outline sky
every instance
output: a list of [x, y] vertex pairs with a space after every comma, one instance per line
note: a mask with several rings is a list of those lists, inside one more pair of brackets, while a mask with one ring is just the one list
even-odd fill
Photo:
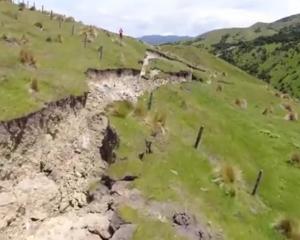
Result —
[[124, 33], [136, 37], [153, 34], [168, 35], [183, 35], [196, 36], [200, 34], [217, 28], [236, 27], [244, 27], [249, 26], [257, 22], [271, 22], [289, 15], [300, 13], [300, 0], [198, 0], [35, 0], [36, 6], [40, 8], [43, 5], [50, 10], [75, 17], [77, 21], [80, 20], [87, 24], [91, 24], [112, 31], [117, 31], [121, 26], [124, 30]]

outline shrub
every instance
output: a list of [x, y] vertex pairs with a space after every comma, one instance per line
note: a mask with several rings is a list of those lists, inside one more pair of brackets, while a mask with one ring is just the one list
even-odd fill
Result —
[[32, 11], [36, 11], [36, 7], [34, 6], [32, 6], [32, 8], [31, 6], [29, 10]]
[[32, 78], [31, 81], [31, 82], [30, 86], [33, 91], [38, 92], [39, 91], [38, 80], [36, 78]]
[[111, 115], [120, 118], [125, 118], [131, 113], [134, 108], [134, 106], [130, 101], [126, 100], [122, 101], [119, 101], [114, 103], [111, 107]]
[[32, 66], [36, 66], [36, 60], [32, 53], [29, 51], [25, 49], [22, 49], [20, 52], [19, 58], [21, 63], [24, 64], [26, 64]]

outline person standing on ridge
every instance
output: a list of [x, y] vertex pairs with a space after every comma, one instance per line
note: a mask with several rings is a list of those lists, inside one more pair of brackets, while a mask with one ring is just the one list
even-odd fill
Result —
[[121, 27], [119, 30], [119, 35], [121, 41], [123, 38], [123, 29]]

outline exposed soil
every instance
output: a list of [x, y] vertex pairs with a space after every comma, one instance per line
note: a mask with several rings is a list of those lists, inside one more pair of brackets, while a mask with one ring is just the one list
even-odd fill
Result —
[[[136, 227], [132, 224], [123, 222], [114, 211], [119, 203], [130, 202], [135, 203], [135, 195], [127, 189], [127, 183], [135, 180], [138, 176], [125, 176], [121, 179], [115, 180], [105, 177], [105, 172], [109, 164], [115, 160], [114, 151], [119, 142], [118, 137], [114, 130], [109, 126], [109, 122], [104, 113], [105, 107], [112, 102], [125, 99], [134, 102], [146, 91], [150, 91], [164, 84], [188, 81], [181, 77], [177, 79], [172, 78], [168, 79], [144, 80], [141, 76], [148, 63], [149, 58], [156, 57], [147, 55], [144, 61], [142, 71], [130, 70], [112, 70], [102, 71], [89, 69], [87, 72], [89, 83], [90, 92], [79, 97], [72, 97], [50, 104], [40, 111], [19, 119], [0, 123], [0, 240], [13, 240], [99, 240], [103, 239], [124, 240], [131, 239]], [[172, 215], [176, 213], [178, 209], [164, 214], [164, 204], [156, 203], [146, 204], [144, 200], [139, 193], [136, 205], [147, 209], [149, 215], [172, 220]]]

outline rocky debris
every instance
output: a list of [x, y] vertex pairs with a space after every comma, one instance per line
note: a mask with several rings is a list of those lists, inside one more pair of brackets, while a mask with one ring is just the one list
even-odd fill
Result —
[[203, 240], [218, 239], [216, 233], [214, 237], [213, 233], [209, 230], [209, 227], [198, 223], [196, 218], [192, 217], [188, 214], [184, 212], [180, 213], [178, 213], [174, 214], [172, 220], [174, 224], [174, 227], [179, 234], [192, 240]]
[[191, 225], [191, 220], [190, 216], [189, 216], [185, 213], [176, 213], [173, 217], [173, 222], [176, 224], [180, 226], [187, 227], [190, 225]]
[[132, 239], [133, 235], [136, 230], [136, 225], [132, 224], [125, 224], [127, 225], [122, 225], [115, 233], [111, 239], [112, 240], [128, 240]]
[[[158, 79], [154, 81], [148, 81], [142, 80], [137, 72], [121, 72], [102, 74], [98, 74], [94, 71], [90, 77], [89, 82], [90, 92], [78, 97], [71, 97], [48, 104], [40, 111], [19, 119], [0, 123], [0, 240], [57, 240], [61, 239], [68, 240], [130, 239], [135, 229], [134, 225], [117, 220], [114, 212], [118, 203], [127, 199], [141, 207], [142, 198], [138, 190], [128, 190], [129, 181], [135, 180], [136, 176], [124, 176], [123, 180], [110, 183], [111, 187], [102, 185], [100, 181], [109, 163], [113, 162], [115, 158], [113, 151], [118, 144], [118, 136], [110, 126], [108, 120], [103, 113], [106, 106], [114, 101], [123, 100], [136, 101], [138, 97], [146, 91], [150, 91], [171, 81], [167, 79]], [[91, 182], [99, 182], [95, 189], [91, 189]], [[183, 79], [174, 79], [174, 84], [185, 80]]]

